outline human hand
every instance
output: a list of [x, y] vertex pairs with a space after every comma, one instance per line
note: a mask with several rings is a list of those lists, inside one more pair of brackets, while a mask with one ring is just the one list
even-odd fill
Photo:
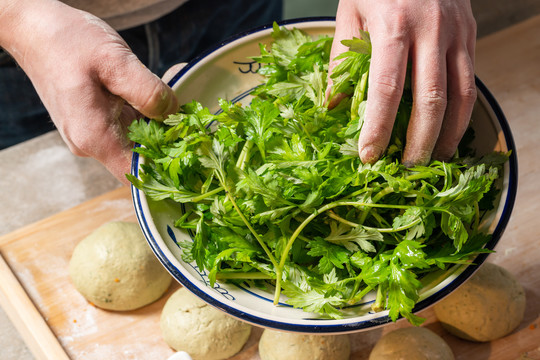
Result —
[[12, 12], [12, 18], [18, 21], [11, 27], [12, 35], [8, 40], [0, 36], [1, 45], [9, 51], [31, 80], [57, 128], [70, 149], [75, 155], [94, 157], [107, 167], [109, 171], [125, 184], [129, 183], [124, 175], [130, 171], [131, 145], [126, 136], [127, 126], [141, 114], [153, 118], [160, 118], [177, 111], [178, 103], [173, 91], [141, 63], [117, 33], [103, 21], [87, 13], [72, 8], [57, 1], [45, 0], [19, 0], [7, 10]]
[[[453, 155], [468, 125], [476, 97], [476, 90], [474, 74], [474, 59], [476, 27], [469, 0], [377, 0], [341, 0], [338, 7], [335, 36], [332, 48], [331, 59], [348, 50], [340, 41], [359, 36], [359, 28], [369, 32], [372, 44], [372, 55], [370, 68], [368, 97], [364, 122], [359, 139], [359, 155], [363, 163], [373, 163], [382, 155], [388, 145], [399, 103], [403, 90], [408, 61], [411, 65], [413, 105], [402, 162], [407, 166], [428, 163], [430, 159], [449, 160]], [[330, 69], [337, 64], [331, 62]]]

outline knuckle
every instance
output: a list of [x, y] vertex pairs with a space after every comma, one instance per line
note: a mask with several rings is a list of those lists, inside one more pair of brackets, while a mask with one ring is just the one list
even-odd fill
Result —
[[131, 78], [131, 74], [126, 70], [131, 62], [135, 61], [139, 61], [136, 56], [132, 53], [130, 49], [122, 45], [123, 44], [112, 43], [97, 49], [93, 58], [95, 62], [94, 67], [98, 78], [107, 86], [115, 87]]
[[409, 19], [405, 14], [405, 10], [404, 10], [398, 8], [393, 11], [391, 11], [383, 21], [384, 26], [387, 38], [387, 41], [391, 41], [395, 43], [405, 43], [407, 40], [407, 35], [409, 32]]
[[460, 89], [458, 95], [462, 100], [468, 104], [472, 104], [476, 101], [477, 97], [477, 89], [474, 83], [470, 83]]
[[445, 22], [445, 14], [443, 10], [438, 6], [430, 6], [430, 10], [427, 13], [427, 24], [430, 28], [440, 30]]
[[403, 85], [393, 76], [386, 74], [381, 74], [373, 85], [372, 90], [376, 92], [377, 95], [387, 101], [393, 101], [400, 98], [402, 94], [403, 90]]
[[76, 156], [81, 157], [88, 157], [88, 154], [82, 149], [77, 145], [69, 139], [70, 140], [66, 142], [69, 150], [70, 150], [70, 152]]
[[99, 71], [103, 72], [108, 76], [117, 67], [119, 63], [123, 63], [121, 57], [117, 51], [109, 46], [102, 46], [95, 50], [95, 58], [97, 62], [96, 66]]
[[447, 101], [446, 89], [437, 84], [433, 84], [426, 87], [420, 92], [419, 97], [417, 101], [421, 104], [425, 106], [439, 109], [446, 107]]
[[77, 156], [84, 157], [92, 156], [93, 152], [95, 146], [91, 138], [84, 133], [78, 132], [72, 132], [69, 136], [70, 141], [73, 147], [73, 148], [69, 149]]
[[153, 79], [149, 79], [146, 84], [141, 85], [139, 89], [144, 89], [144, 93], [139, 94], [140, 98], [138, 96], [134, 96], [134, 98], [138, 98], [142, 100], [140, 100], [139, 104], [132, 104], [136, 109], [146, 115], [152, 117], [161, 115], [167, 110], [168, 102], [166, 101], [167, 97], [167, 91], [158, 78]]

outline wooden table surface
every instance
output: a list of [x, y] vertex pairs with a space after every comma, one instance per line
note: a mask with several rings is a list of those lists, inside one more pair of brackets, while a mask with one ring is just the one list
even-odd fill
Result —
[[[450, 344], [456, 355], [456, 359], [478, 360], [493, 359], [540, 359], [540, 247], [537, 243], [538, 232], [536, 222], [540, 212], [540, 193], [537, 188], [540, 184], [540, 152], [537, 148], [540, 142], [540, 15], [524, 22], [479, 40], [477, 46], [476, 73], [487, 86], [499, 103], [509, 122], [517, 148], [519, 175], [518, 193], [512, 217], [497, 248], [497, 253], [490, 256], [489, 260], [506, 268], [518, 278], [526, 290], [527, 304], [525, 318], [516, 332], [502, 339], [488, 343], [479, 344], [460, 340], [446, 333], [435, 319], [431, 309], [424, 310], [420, 315], [429, 318], [425, 325], [442, 336]], [[47, 344], [35, 340], [37, 327], [48, 326], [59, 332], [58, 323], [75, 328], [84, 326], [84, 316], [75, 315], [61, 319], [43, 307], [43, 297], [50, 296], [45, 289], [40, 290], [39, 286], [31, 287], [32, 282], [28, 282], [28, 268], [16, 256], [24, 257], [23, 248], [28, 252], [32, 249], [18, 245], [19, 239], [25, 238], [27, 242], [38, 234], [36, 224], [0, 238], [0, 252], [21, 284], [43, 318], [44, 322], [40, 324], [28, 314], [18, 314], [17, 321], [22, 322], [19, 329], [38, 358], [47, 359]], [[370, 347], [385, 333], [399, 327], [408, 326], [404, 321], [380, 329], [351, 335], [353, 342], [353, 354], [350, 359], [367, 359]], [[143, 333], [149, 328], [155, 328], [161, 304], [157, 304], [140, 314], [129, 314], [128, 322], [146, 324], [148, 328], [139, 330]], [[258, 328], [242, 353], [233, 358], [239, 360], [258, 359], [256, 338], [261, 334]], [[129, 198], [124, 189], [114, 193], [118, 201], [94, 202], [92, 206], [107, 206], [111, 209], [120, 206], [125, 206]], [[5, 309], [8, 302], [16, 309], [18, 304], [13, 302], [13, 295], [23, 299], [24, 294], [15, 292], [8, 293], [5, 286], [0, 294], [0, 300]], [[70, 350], [66, 349], [67, 344], [75, 344], [74, 338], [64, 333], [59, 342], [72, 358], [77, 358], [75, 346]], [[67, 216], [58, 214], [51, 222], [46, 219], [38, 224], [49, 231], [57, 225], [59, 220]], [[170, 353], [170, 349], [162, 345], [154, 333], [153, 344], [160, 354], [159, 358]], [[69, 251], [75, 245], [71, 243], [67, 248], [58, 249], [60, 255], [65, 260], [69, 258]], [[124, 348], [124, 358], [146, 359], [144, 355], [138, 356]], [[153, 319], [147, 321], [138, 315], [153, 314]], [[97, 311], [81, 303], [87, 313]], [[110, 346], [115, 342], [105, 339], [106, 346]], [[31, 328], [30, 324], [38, 324], [36, 328]], [[119, 320], [119, 315], [110, 315]], [[57, 267], [49, 271], [58, 271]], [[83, 205], [84, 210], [90, 205]]]

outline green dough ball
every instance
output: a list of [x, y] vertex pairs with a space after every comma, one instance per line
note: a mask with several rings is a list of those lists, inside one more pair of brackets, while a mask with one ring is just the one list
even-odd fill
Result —
[[137, 223], [123, 222], [110, 222], [98, 228], [78, 244], [74, 250], [69, 265], [69, 273], [74, 286], [88, 301], [101, 308], [110, 310], [125, 311], [139, 308], [153, 302], [161, 297], [169, 287], [172, 278], [156, 258], [146, 241]]
[[180, 288], [172, 294], [163, 308], [160, 321], [161, 332], [166, 343], [176, 351], [185, 351], [195, 360], [216, 360], [227, 359], [240, 351], [250, 336], [252, 327], [250, 324], [237, 320], [224, 312], [214, 308], [203, 301], [184, 288]]
[[321, 360], [347, 360], [350, 356], [350, 340], [348, 335], [319, 335], [292, 333], [265, 329], [259, 341], [259, 353], [261, 360], [296, 360], [300, 359]]
[[379, 340], [373, 349], [368, 360], [386, 360], [390, 359], [395, 360], [454, 360], [454, 356], [452, 351], [446, 342], [439, 336], [427, 328], [421, 327], [412, 327], [408, 328], [402, 328], [388, 333]]
[[461, 338], [474, 341], [485, 342], [497, 339], [505, 336], [514, 330], [523, 321], [526, 300], [524, 290], [515, 277], [505, 269], [492, 263], [484, 263], [469, 280], [455, 291], [439, 302], [434, 307], [435, 314], [446, 330]]

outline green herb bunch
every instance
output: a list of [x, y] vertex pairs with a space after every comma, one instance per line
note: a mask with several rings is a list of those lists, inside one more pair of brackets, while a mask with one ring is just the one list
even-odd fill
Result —
[[331, 37], [312, 38], [298, 29], [291, 30], [274, 25], [271, 48], [260, 45], [260, 55], [252, 58], [263, 65], [259, 72], [266, 79], [253, 93], [253, 99], [247, 107], [220, 99], [221, 112], [216, 115], [195, 101], [184, 105], [181, 111], [162, 122], [139, 120], [130, 125], [130, 139], [142, 145], [133, 149], [146, 158], [138, 178], [127, 174], [129, 180], [153, 200], [171, 200], [185, 205], [185, 211], [174, 226], [192, 232], [192, 241], [181, 242], [186, 261], [195, 261], [199, 268], [207, 270], [210, 281], [247, 282], [274, 291], [275, 304], [285, 295], [287, 304], [330, 318], [340, 318], [346, 308], [363, 302], [364, 296], [373, 290], [378, 295], [371, 308], [375, 311], [388, 310], [392, 321], [401, 316], [418, 325], [423, 321], [413, 313], [425, 275], [458, 264], [468, 264], [476, 254], [488, 251], [483, 248], [489, 237], [478, 230], [482, 214], [491, 208], [497, 190], [493, 185], [507, 156], [502, 154], [484, 159], [457, 156], [450, 162], [433, 161], [427, 166], [405, 167], [400, 163], [412, 102], [410, 86], [406, 86], [399, 108], [390, 144], [383, 158], [373, 164], [363, 164], [358, 157], [357, 142], [362, 126], [367, 95], [371, 46], [368, 34], [344, 42], [350, 50], [341, 55], [342, 62], [334, 69], [331, 97], [343, 93], [350, 95], [332, 110], [327, 108], [326, 93]]

